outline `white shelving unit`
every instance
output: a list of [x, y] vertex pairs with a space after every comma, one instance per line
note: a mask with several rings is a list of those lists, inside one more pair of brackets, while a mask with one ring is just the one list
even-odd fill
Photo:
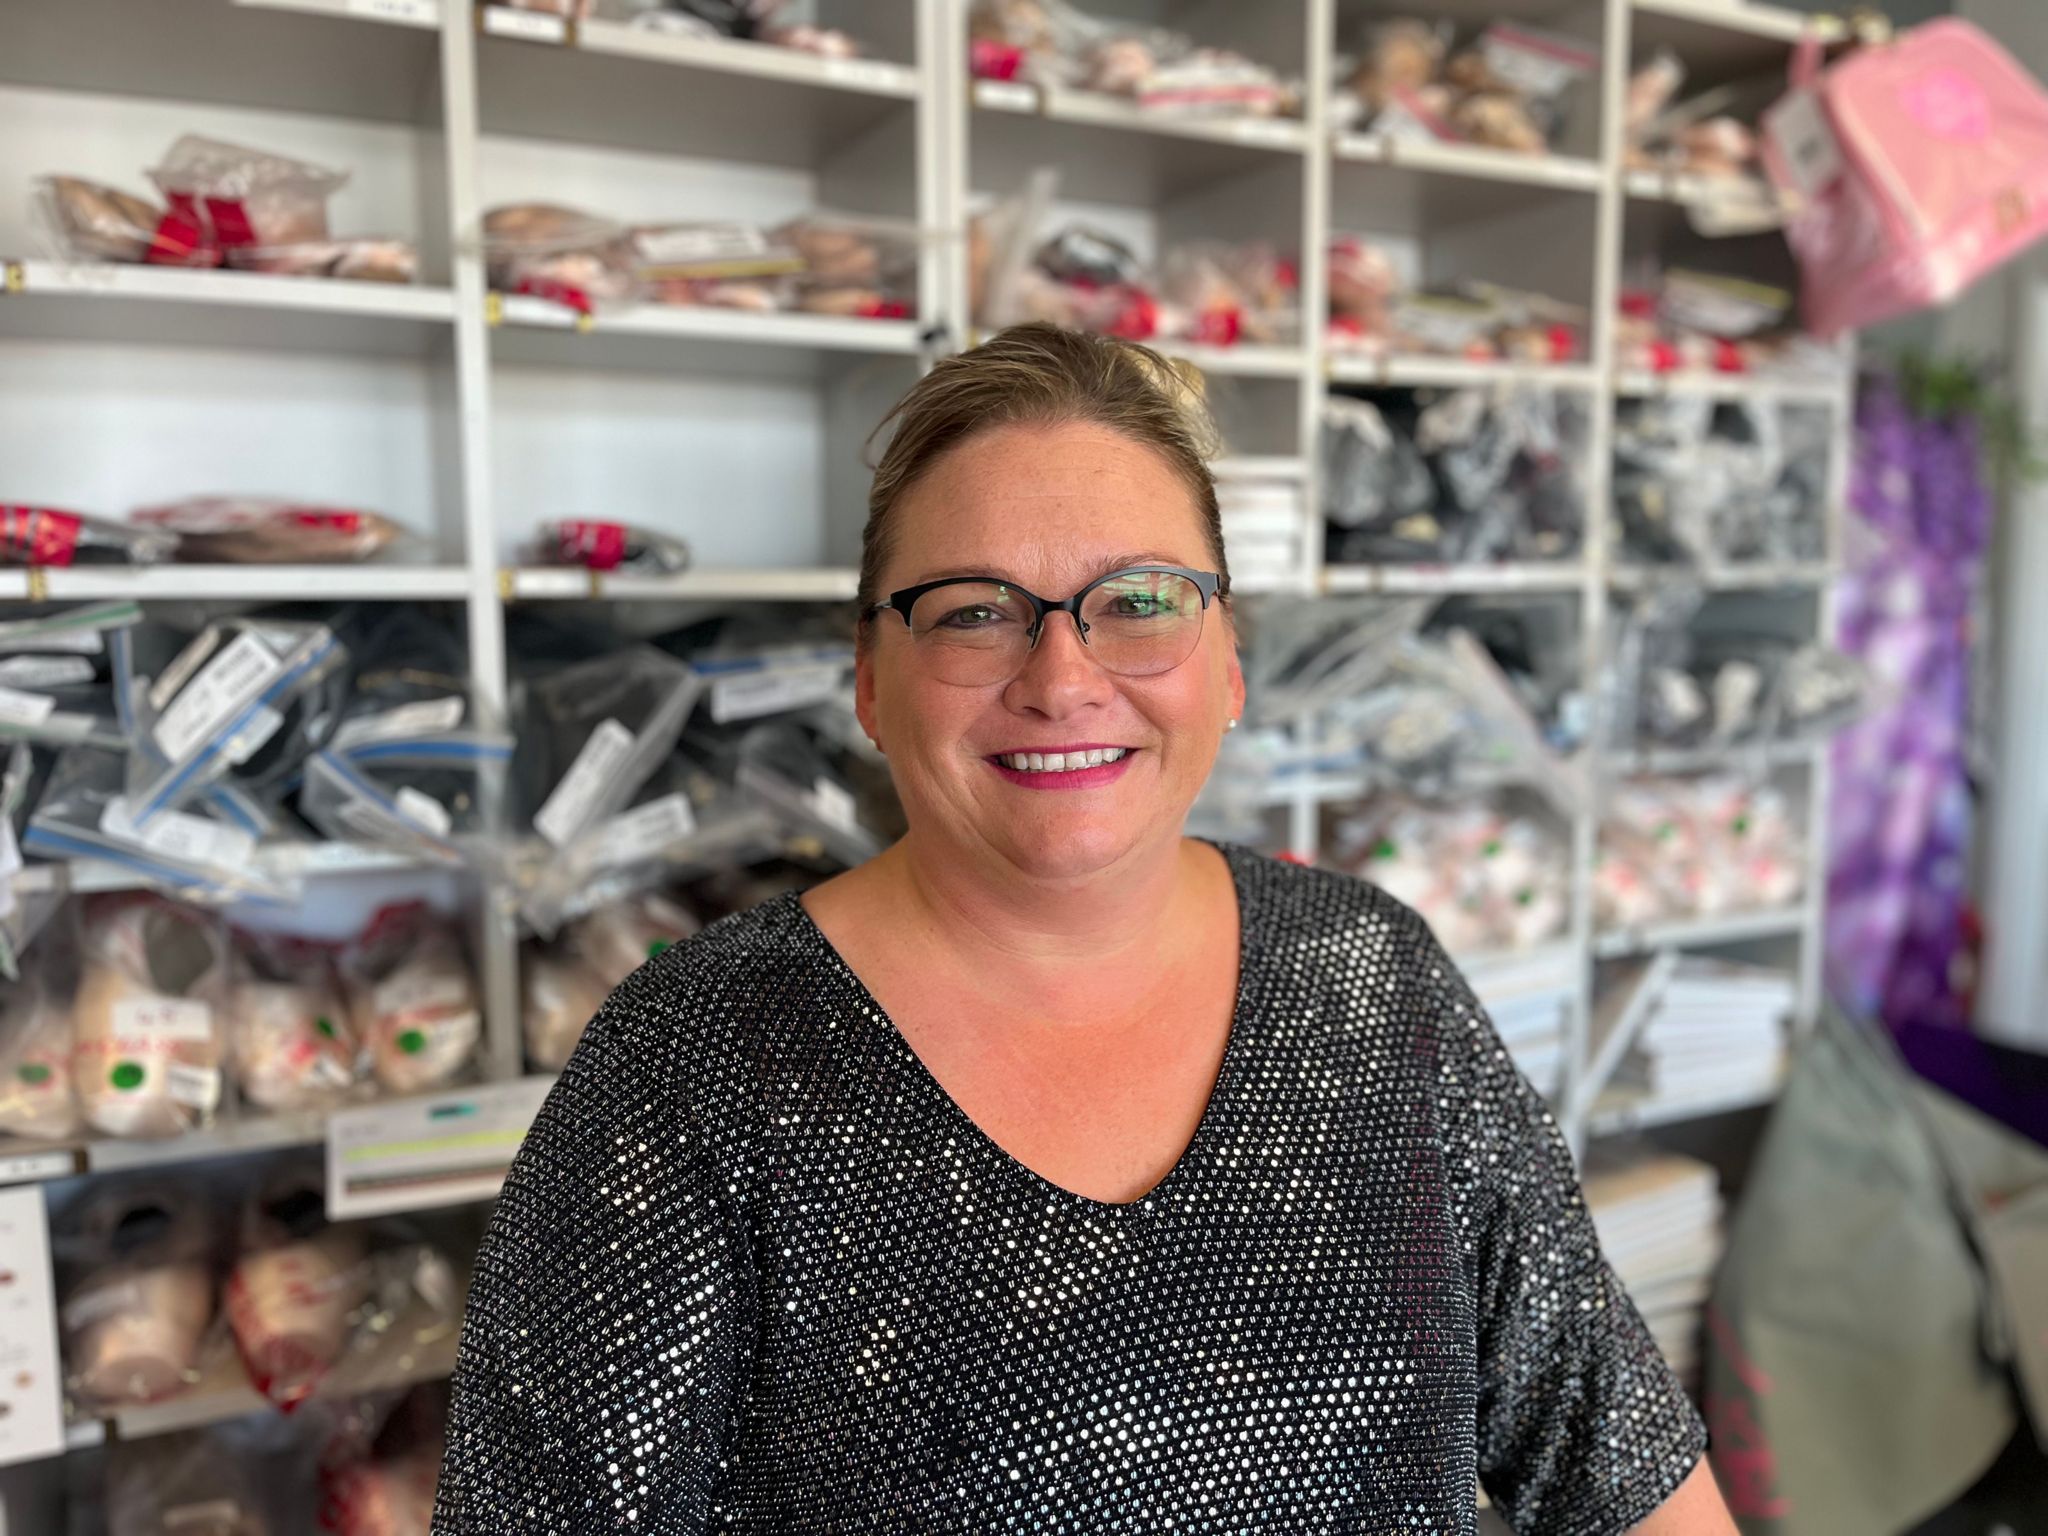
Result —
[[[1448, 0], [1433, 9], [1469, 22], [1516, 15], [1600, 46], [1606, 63], [1563, 154], [1545, 158], [1399, 143], [1338, 129], [1330, 98], [1335, 52], [1372, 18], [1433, 8], [1388, 0], [1184, 0], [1166, 19], [1205, 40], [1241, 47], [1308, 82], [1301, 121], [1173, 122], [1113, 100], [968, 79], [963, 0], [821, 0], [821, 18], [869, 40], [876, 58], [834, 62], [758, 45], [688, 40], [441, 0], [68, 0], [14, 17], [0, 77], [0, 457], [7, 498], [118, 514], [147, 500], [211, 489], [275, 490], [378, 507], [413, 535], [402, 559], [363, 567], [187, 567], [0, 571], [0, 600], [434, 601], [461, 606], [479, 688], [502, 700], [508, 603], [767, 600], [842, 603], [854, 593], [867, 431], [929, 358], [968, 343], [967, 214], [1049, 160], [1062, 168], [1058, 215], [1085, 215], [1152, 255], [1185, 238], [1267, 239], [1299, 254], [1305, 336], [1290, 346], [1193, 349], [1234, 452], [1297, 465], [1311, 522], [1307, 561], [1291, 591], [1527, 597], [1576, 602], [1585, 679], [1596, 676], [1615, 601], [1648, 578], [1617, 560], [1606, 519], [1616, 399], [1678, 390], [1825, 406], [1847, 424], [1847, 385], [1741, 379], [1649, 380], [1617, 371], [1613, 331], [1632, 203], [1683, 202], [1685, 192], [1624, 173], [1620, 106], [1632, 61], [1665, 43], [1723, 73], [1780, 69], [1810, 19], [1741, 0]], [[1591, 516], [1581, 557], [1550, 565], [1327, 567], [1320, 559], [1317, 423], [1332, 387], [1481, 386], [1498, 381], [1583, 391], [1593, 404], [1586, 470]], [[531, 198], [632, 218], [784, 218], [821, 206], [913, 222], [921, 231], [916, 320], [880, 321], [649, 307], [601, 311], [589, 324], [544, 301], [487, 295], [478, 235], [486, 207]], [[49, 259], [26, 214], [32, 176], [65, 171], [139, 189], [142, 170], [183, 131], [212, 132], [353, 169], [335, 210], [340, 231], [416, 238], [424, 280], [413, 288], [131, 267], [80, 267]], [[1356, 230], [1392, 242], [1411, 277], [1486, 277], [1582, 303], [1593, 318], [1588, 361], [1550, 367], [1358, 356], [1330, 348], [1322, 330], [1331, 232]], [[1599, 958], [1646, 948], [1776, 940], [1797, 948], [1809, 1019], [1817, 994], [1826, 781], [1823, 753], [1742, 756], [1806, 780], [1811, 895], [1795, 909], [1618, 934], [1596, 932], [1591, 900], [1595, 813], [1573, 822], [1574, 905], [1566, 940], [1586, 962], [1565, 1065], [1568, 1086], [1584, 1070], [1586, 1017]], [[523, 566], [521, 550], [543, 517], [616, 517], [683, 534], [699, 563], [676, 579], [629, 578]], [[515, 932], [504, 904], [488, 899], [479, 922], [493, 1076], [520, 1073]], [[1707, 573], [1714, 591], [1803, 590], [1825, 625], [1836, 538], [1827, 562]], [[1341, 781], [1307, 780], [1285, 802], [1294, 843], [1309, 843]], [[1722, 766], [1716, 755], [1615, 756], [1596, 776]], [[87, 867], [74, 889], [119, 879]]]

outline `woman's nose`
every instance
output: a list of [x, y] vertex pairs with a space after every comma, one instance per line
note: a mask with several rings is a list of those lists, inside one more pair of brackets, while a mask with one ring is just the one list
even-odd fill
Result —
[[1036, 645], [1027, 652], [1022, 666], [1006, 689], [1006, 701], [1011, 707], [1058, 715], [1089, 704], [1105, 702], [1114, 694], [1114, 681], [1082, 641], [1074, 615], [1058, 612], [1046, 615]]

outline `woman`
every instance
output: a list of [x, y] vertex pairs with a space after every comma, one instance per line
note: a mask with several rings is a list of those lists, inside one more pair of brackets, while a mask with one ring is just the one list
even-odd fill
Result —
[[524, 1144], [477, 1263], [434, 1530], [444, 1536], [553, 1532], [1470, 1532], [1479, 1480], [1521, 1533], [1733, 1533], [1702, 1456], [1706, 1432], [1600, 1255], [1563, 1140], [1457, 973], [1416, 915], [1362, 882], [1183, 837], [1182, 822], [1244, 700], [1205, 428], [1157, 356], [1143, 349], [1029, 325], [936, 366], [902, 401], [873, 484], [861, 575], [858, 718], [888, 757], [910, 831], [883, 855], [833, 880], [722, 921], [637, 972], [596, 1017]]

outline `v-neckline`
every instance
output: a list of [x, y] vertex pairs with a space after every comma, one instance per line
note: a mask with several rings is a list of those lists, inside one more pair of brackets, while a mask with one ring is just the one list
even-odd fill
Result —
[[1032, 1168], [994, 1139], [956, 1100], [912, 1046], [906, 1036], [801, 901], [801, 891], [789, 891], [785, 899], [863, 1011], [880, 1026], [928, 1095], [934, 1097], [949, 1120], [959, 1125], [967, 1136], [1042, 1194], [1088, 1210], [1118, 1215], [1150, 1210], [1154, 1201], [1188, 1176], [1187, 1172], [1217, 1133], [1216, 1128], [1249, 1047], [1245, 1008], [1249, 982], [1252, 916], [1249, 886], [1235, 845], [1209, 838], [1198, 838], [1216, 848], [1225, 861], [1238, 907], [1238, 964], [1230, 1024], [1221, 1061], [1195, 1129], [1172, 1165], [1149, 1189], [1127, 1201], [1105, 1201], [1062, 1186]]

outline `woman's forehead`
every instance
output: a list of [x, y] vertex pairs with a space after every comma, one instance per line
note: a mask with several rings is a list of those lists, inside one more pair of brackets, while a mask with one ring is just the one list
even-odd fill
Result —
[[1123, 552], [1147, 551], [1154, 560], [1204, 566], [1205, 538], [1189, 488], [1157, 451], [1093, 423], [1000, 428], [978, 435], [941, 459], [899, 502], [890, 578], [899, 585], [978, 565], [1026, 584], [1053, 576], [1086, 580]]

